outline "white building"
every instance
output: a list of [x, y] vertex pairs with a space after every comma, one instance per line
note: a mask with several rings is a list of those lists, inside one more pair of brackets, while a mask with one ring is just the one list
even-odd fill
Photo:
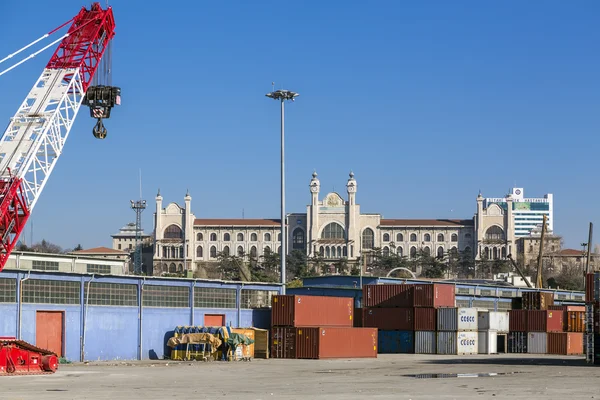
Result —
[[[133, 222], [131, 222], [126, 225], [120, 229], [118, 233], [111, 235], [112, 239], [112, 248], [116, 250], [129, 251], [134, 251], [136, 243], [136, 224]], [[144, 233], [142, 229], [141, 235], [141, 239], [142, 243], [151, 243], [152, 239], [152, 235]]]
[[[399, 219], [385, 219], [379, 214], [361, 213], [360, 206], [356, 201], [357, 181], [351, 173], [346, 186], [346, 198], [335, 192], [328, 193], [320, 200], [320, 182], [315, 172], [309, 184], [311, 200], [305, 213], [292, 213], [287, 215], [287, 252], [294, 250], [304, 251], [309, 257], [320, 253], [328, 262], [346, 258], [350, 261], [355, 260], [364, 252], [379, 247], [385, 253], [393, 253], [414, 257], [419, 249], [437, 255], [454, 250], [471, 252], [475, 249], [473, 220]], [[184, 208], [173, 202], [163, 208], [161, 192], [156, 195], [156, 211], [154, 215], [154, 275], [166, 272], [179, 272], [197, 268], [203, 263], [217, 261], [218, 252], [242, 255], [256, 259], [268, 251], [281, 251], [280, 219], [198, 219], [191, 211], [191, 196], [186, 193]]]
[[[553, 223], [553, 194], [547, 194], [540, 198], [524, 198], [524, 188], [513, 188], [510, 195], [512, 198], [512, 216], [514, 223], [514, 238], [530, 236], [531, 231], [542, 224], [543, 220], [543, 215], [547, 215], [547, 228], [550, 232], [554, 230]], [[497, 204], [506, 211], [507, 209], [507, 200], [508, 196], [501, 198], [484, 198], [484, 207], [487, 208], [492, 204]]]

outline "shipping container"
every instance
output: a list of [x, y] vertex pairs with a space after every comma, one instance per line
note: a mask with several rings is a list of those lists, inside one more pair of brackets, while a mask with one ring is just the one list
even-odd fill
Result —
[[559, 311], [545, 310], [527, 310], [527, 332], [563, 332], [563, 312]]
[[498, 331], [497, 336], [497, 352], [500, 353], [508, 353], [508, 333], [499, 333]]
[[548, 354], [565, 355], [582, 355], [584, 352], [584, 345], [583, 344], [584, 334], [576, 332], [563, 332], [561, 333], [548, 333], [547, 340], [548, 341], [547, 348]]
[[509, 313], [505, 311], [504, 312], [494, 311], [478, 311], [478, 330], [482, 331], [491, 330], [496, 331], [500, 333], [506, 333], [510, 331], [509, 322]]
[[547, 332], [527, 332], [527, 349], [528, 353], [533, 354], [547, 354]]
[[255, 358], [255, 344], [256, 340], [254, 328], [231, 328], [231, 332], [241, 334], [246, 336], [254, 342], [254, 343], [247, 345], [240, 345], [238, 348], [241, 353], [237, 356], [244, 357]]
[[522, 299], [521, 297], [511, 298], [511, 309], [516, 310], [524, 309], [523, 308], [522, 303]]
[[530, 310], [547, 310], [548, 306], [554, 305], [554, 293], [538, 292], [522, 292], [522, 301], [523, 309]]
[[419, 330], [427, 331], [436, 329], [436, 309], [430, 308], [370, 308], [368, 309], [363, 309], [363, 325], [366, 327], [375, 327], [384, 330], [410, 330], [414, 331]]
[[568, 311], [563, 313], [563, 317], [565, 318], [564, 323], [564, 331], [569, 332], [585, 332], [585, 311]]
[[415, 340], [414, 338], [415, 352], [417, 354], [436, 354], [437, 350], [437, 336], [435, 331], [415, 331]]
[[376, 328], [318, 327], [298, 327], [296, 337], [296, 356], [300, 359], [318, 359], [341, 358], [377, 358], [377, 350], [378, 334]]
[[356, 308], [354, 309], [353, 318], [353, 326], [356, 327], [363, 327], [363, 308]]
[[371, 285], [365, 285], [363, 289], [363, 307], [367, 308], [380, 307], [401, 307], [405, 308], [416, 307], [431, 307], [435, 308], [444, 307], [455, 307], [455, 286], [452, 284], [445, 284], [434, 283], [430, 284], [393, 284]]
[[291, 326], [295, 327], [304, 326], [311, 326], [315, 327], [324, 326], [332, 326], [353, 327], [353, 316], [354, 302], [353, 298], [343, 297], [313, 296], [307, 295], [275, 295], [272, 299], [272, 327], [279, 326]]
[[552, 310], [567, 311], [585, 311], [585, 306], [565, 305], [553, 305], [548, 307], [548, 310]]
[[255, 337], [254, 350], [254, 357], [258, 358], [269, 359], [269, 331], [265, 329], [255, 328], [251, 328], [254, 332]]
[[520, 332], [509, 332], [508, 337], [508, 353], [527, 353], [527, 347], [528, 341], [527, 332], [518, 331]]
[[517, 309], [519, 310], [509, 310], [509, 332], [527, 332], [527, 310]]
[[484, 331], [478, 331], [478, 354], [498, 354], [498, 332], [491, 330]]
[[437, 332], [437, 354], [465, 355], [470, 354], [477, 354], [478, 348], [478, 332], [469, 331], [471, 332], [442, 331], [444, 332]]
[[407, 297], [402, 294], [414, 286], [415, 284], [372, 284], [363, 286], [363, 308], [382, 307], [407, 307]]
[[595, 287], [595, 274], [593, 273], [587, 273], [585, 277], [585, 302], [587, 303], [591, 303], [595, 301], [594, 289]]
[[281, 358], [292, 359], [296, 358], [296, 328], [292, 327], [273, 327], [271, 337], [272, 335], [271, 358]]
[[387, 353], [414, 353], [414, 331], [380, 330], [378, 332], [378, 353], [382, 354]]
[[466, 308], [461, 307], [457, 308], [441, 308], [437, 309], [437, 331], [477, 331], [478, 327], [478, 312], [476, 308]]

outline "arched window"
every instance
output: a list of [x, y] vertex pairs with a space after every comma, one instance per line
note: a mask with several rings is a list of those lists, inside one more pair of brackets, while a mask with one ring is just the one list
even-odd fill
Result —
[[414, 233], [413, 232], [410, 236], [410, 241], [412, 242], [416, 242], [417, 240], [417, 235]]
[[399, 242], [403, 242], [404, 240], [403, 235], [402, 233], [398, 233], [396, 236], [396, 241]]
[[444, 235], [441, 233], [440, 232], [437, 236], [437, 241], [439, 242], [443, 242], [444, 240]]
[[368, 249], [372, 249], [374, 246], [374, 233], [372, 229], [368, 228], [367, 228], [363, 230], [362, 235], [362, 248], [368, 250]]
[[388, 233], [384, 233], [383, 236], [383, 241], [385, 242], [389, 242], [390, 240], [390, 235]]
[[485, 247], [484, 252], [484, 257], [487, 259], [489, 259], [490, 255], [490, 252], [488, 247]]
[[424, 236], [424, 241], [426, 242], [430, 242], [431, 240], [431, 235], [427, 233]]
[[321, 238], [326, 239], [344, 239], [345, 235], [344, 228], [340, 225], [337, 223], [332, 222], [327, 225], [326, 225], [321, 234]]
[[203, 241], [203, 234], [201, 233], [197, 233], [197, 241]]
[[210, 258], [216, 258], [217, 256], [217, 250], [215, 246], [211, 246], [210, 251]]
[[179, 272], [183, 272], [183, 265], [181, 264], [178, 265], [178, 270]]
[[230, 235], [229, 233], [225, 233], [223, 237], [223, 240], [227, 242], [231, 240]]
[[325, 258], [331, 258], [330, 249], [330, 248], [328, 245], [325, 249]]
[[396, 250], [398, 256], [401, 257], [403, 256], [403, 248], [401, 247], [397, 247]]
[[386, 246], [384, 247], [382, 252], [383, 256], [388, 257], [390, 255], [390, 251], [389, 247]]
[[466, 248], [465, 246], [464, 252], [467, 254], [471, 255], [472, 251], [470, 247], [468, 245]]
[[256, 259], [257, 257], [257, 248], [256, 246], [252, 246], [250, 252], [250, 256], [252, 259]]
[[416, 258], [417, 254], [417, 250], [415, 246], [412, 246], [410, 250], [410, 258], [412, 259]]
[[441, 259], [444, 257], [444, 251], [443, 247], [439, 246], [441, 247], [438, 247], [437, 252], [437, 256], [440, 260]]
[[322, 246], [320, 246], [319, 253], [319, 255], [323, 257], [325, 253], [324, 251], [324, 247]]
[[257, 235], [256, 233], [252, 233], [251, 235], [251, 239], [249, 239], [253, 242], [256, 242], [257, 240]]
[[215, 242], [213, 241], [217, 241], [217, 234], [215, 233], [211, 233], [210, 236], [210, 241]]
[[281, 233], [278, 233], [277, 237], [277, 241], [281, 242]]
[[183, 236], [181, 228], [176, 225], [172, 224], [167, 227], [164, 232], [164, 238], [169, 239], [181, 239]]
[[242, 233], [237, 233], [237, 241], [244, 241], [244, 234]]
[[244, 248], [242, 246], [238, 246], [237, 251], [237, 256], [239, 257], [243, 257], [244, 255]]
[[176, 265], [175, 263], [171, 263], [169, 266], [169, 271], [170, 273], [174, 273], [178, 272], [176, 270]]
[[507, 250], [505, 246], [503, 247], [502, 248], [502, 258], [504, 258], [502, 259], [507, 258]]
[[458, 235], [454, 233], [454, 234], [451, 235], [451, 241], [453, 242], [457, 242], [458, 240]]
[[271, 249], [270, 246], [265, 246], [264, 249], [263, 253], [265, 254], [269, 254], [271, 253]]
[[293, 232], [293, 243], [292, 248], [295, 249], [301, 250], [305, 249], [305, 235], [303, 229], [299, 228], [296, 228]]
[[450, 251], [450, 253], [452, 253], [454, 255], [458, 255], [458, 250], [456, 246], [453, 246]]
[[495, 246], [493, 249], [493, 258], [494, 260], [498, 259], [498, 250]]
[[224, 246], [224, 247], [222, 252], [224, 256], [229, 256], [230, 254], [230, 250], [229, 246]]
[[197, 248], [196, 255], [197, 258], [202, 258], [203, 256], [203, 250], [202, 246], [198, 246]]
[[485, 237], [486, 240], [504, 240], [505, 238], [504, 232], [503, 229], [498, 226], [495, 225], [490, 227], [486, 230]]
[[345, 245], [343, 248], [343, 257], [347, 257], [348, 256], [347, 252], [347, 248]]
[[431, 250], [427, 245], [423, 250], [425, 255], [428, 256], [432, 255], [431, 254]]
[[266, 242], [270, 242], [271, 240], [271, 234], [269, 233], [265, 233], [264, 236], [264, 241]]

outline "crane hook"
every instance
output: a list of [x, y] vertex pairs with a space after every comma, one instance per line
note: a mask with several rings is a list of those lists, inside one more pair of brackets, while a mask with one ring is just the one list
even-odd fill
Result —
[[102, 122], [102, 118], [98, 118], [98, 122], [96, 124], [93, 129], [93, 134], [95, 138], [100, 139], [105, 139], [106, 135], [107, 135], [107, 131]]

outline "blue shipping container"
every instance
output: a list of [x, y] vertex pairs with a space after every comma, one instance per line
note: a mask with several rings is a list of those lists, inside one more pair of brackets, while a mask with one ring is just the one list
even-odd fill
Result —
[[378, 332], [378, 353], [414, 353], [414, 331], [402, 331], [380, 330]]

